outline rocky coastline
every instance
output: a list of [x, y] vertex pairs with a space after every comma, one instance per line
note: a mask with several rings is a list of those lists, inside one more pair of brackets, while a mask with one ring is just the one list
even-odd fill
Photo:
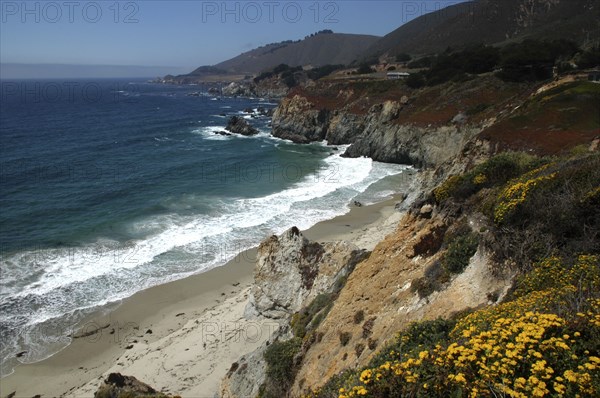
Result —
[[[451, 176], [461, 174], [506, 149], [501, 139], [491, 138], [490, 134], [519, 113], [522, 104], [544, 92], [544, 87], [514, 86], [497, 91], [495, 104], [488, 111], [476, 112], [468, 108], [469, 87], [445, 87], [445, 94], [454, 97], [455, 103], [446, 98], [433, 100], [434, 114], [423, 120], [420, 106], [429, 93], [405, 90], [382, 100], [357, 95], [345, 85], [323, 84], [327, 87], [293, 90], [280, 104], [273, 116], [273, 135], [300, 144], [326, 140], [330, 145], [349, 145], [344, 157], [369, 157], [377, 161], [414, 165], [420, 169], [409, 195], [396, 206], [395, 228], [356, 264], [338, 260], [337, 270], [343, 270], [343, 278], [330, 278], [331, 272], [310, 262], [305, 267], [289, 260], [290, 255], [313, 254], [313, 259], [327, 252], [316, 242], [306, 242], [294, 229], [263, 242], [259, 251], [262, 257], [255, 268], [253, 294], [247, 315], [262, 312], [286, 321], [271, 341], [287, 341], [285, 347], [300, 344], [292, 361], [293, 380], [284, 390], [289, 396], [298, 397], [320, 388], [325, 380], [340, 374], [347, 368], [364, 366], [393, 335], [392, 331], [404, 330], [413, 321], [431, 320], [473, 308], [480, 308], [501, 302], [513, 284], [517, 270], [509, 264], [500, 264], [495, 252], [493, 229], [482, 215], [456, 206], [438, 206], [431, 192]], [[268, 397], [283, 393], [264, 376], [270, 369], [265, 360], [269, 355], [266, 345], [240, 360], [249, 365], [242, 370], [230, 371], [224, 379], [218, 396], [227, 397], [257, 396], [260, 386]], [[420, 281], [430, 278], [444, 258], [444, 237], [466, 231], [489, 243], [476, 246], [462, 272], [447, 279], [442, 285], [426, 293], [420, 290]], [[332, 306], [321, 309], [304, 330], [298, 331], [299, 319], [312, 312], [319, 293], [333, 298]], [[598, 140], [592, 133], [564, 144], [566, 148], [581, 144], [593, 152]], [[301, 287], [308, 275], [310, 280], [324, 278], [327, 282], [309, 292]], [[538, 137], [521, 144], [519, 150], [532, 152], [539, 149], [536, 141], [546, 138]], [[491, 81], [486, 77], [471, 83], [472, 88]], [[279, 287], [282, 281], [293, 288], [286, 291]], [[280, 268], [281, 261], [291, 266], [285, 272]], [[351, 247], [338, 242], [348, 252]], [[328, 260], [320, 260], [323, 267]], [[333, 103], [326, 98], [337, 98]]]
[[[450, 276], [435, 290], [422, 295], [417, 284], [440, 267], [446, 247], [445, 237], [467, 232], [477, 235], [480, 242], [493, 240], [492, 227], [482, 214], [453, 202], [441, 208], [432, 192], [451, 176], [461, 174], [506, 148], [507, 137], [498, 138], [497, 130], [519, 113], [522, 105], [545, 91], [543, 86], [517, 84], [494, 87], [495, 79], [485, 76], [460, 85], [453, 84], [421, 91], [390, 86], [384, 94], [368, 92], [360, 85], [325, 83], [318, 87], [293, 89], [274, 111], [272, 122], [273, 136], [300, 144], [326, 140], [331, 145], [348, 145], [345, 157], [369, 157], [376, 161], [413, 165], [419, 169], [409, 189], [395, 198], [374, 222], [365, 223], [351, 233], [309, 238], [310, 232], [292, 228], [278, 236], [273, 235], [259, 245], [255, 259], [246, 264], [252, 269], [252, 280], [208, 310], [189, 319], [183, 328], [171, 330], [160, 339], [134, 349], [118, 358], [117, 364], [104, 369], [100, 376], [79, 388], [73, 387], [67, 396], [80, 396], [93, 393], [101, 380], [129, 380], [127, 385], [138, 383], [121, 375], [131, 375], [167, 395], [203, 395], [228, 398], [256, 396], [272, 389], [270, 393], [296, 397], [320, 387], [328, 379], [347, 369], [365, 366], [394, 335], [412, 322], [447, 317], [452, 313], [497, 304], [508, 294], [516, 274], [515, 268], [506, 264], [500, 273], [492, 248], [482, 243], [475, 246], [461, 273]], [[240, 331], [251, 325], [262, 325], [261, 337], [250, 342], [226, 337], [207, 347], [194, 344], [202, 335], [202, 324], [216, 320], [237, 324]], [[273, 372], [266, 358], [272, 345], [296, 343], [292, 360], [294, 372], [287, 386], [275, 385], [268, 375]], [[229, 120], [228, 132], [252, 136], [255, 130], [240, 117]], [[564, 146], [583, 145], [597, 151], [597, 138], [583, 134]], [[532, 152], [538, 148], [535, 140], [519, 144], [522, 151]], [[164, 375], [159, 368], [160, 361], [168, 361], [170, 369]], [[493, 106], [481, 107], [473, 102], [489, 101], [495, 95]], [[352, 211], [375, 211], [366, 206]], [[190, 345], [196, 353], [188, 354]]]

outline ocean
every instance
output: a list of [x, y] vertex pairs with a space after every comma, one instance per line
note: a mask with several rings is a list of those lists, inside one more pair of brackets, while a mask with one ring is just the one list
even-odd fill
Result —
[[[170, 86], [147, 83], [141, 80], [30, 81], [2, 82], [0, 117], [0, 328], [2, 375], [10, 374], [17, 364], [40, 361], [68, 345], [73, 328], [89, 314], [144, 289], [196, 274], [224, 264], [243, 250], [256, 246], [267, 236], [282, 232], [294, 225], [303, 230], [319, 222], [347, 212], [354, 199], [368, 204], [383, 200], [407, 184], [405, 166], [378, 163], [366, 158], [342, 159], [343, 147], [331, 147], [323, 143], [300, 145], [270, 137], [270, 119], [257, 111], [277, 106], [268, 99], [248, 99], [213, 97], [197, 86]], [[261, 132], [253, 137], [218, 135], [232, 115], [243, 116]]]

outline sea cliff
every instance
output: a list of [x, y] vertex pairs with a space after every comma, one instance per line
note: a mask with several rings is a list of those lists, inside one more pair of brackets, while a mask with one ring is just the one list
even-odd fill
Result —
[[[259, 297], [279, 296], [277, 301], [299, 303], [286, 331], [274, 336], [278, 349], [293, 351], [287, 366], [274, 364], [269, 346], [262, 347], [245, 359], [252, 361], [252, 372], [230, 372], [222, 384], [221, 396], [238, 397], [249, 395], [298, 397], [307, 394], [329, 397], [337, 389], [320, 392], [326, 380], [335, 380], [325, 387], [342, 386], [349, 369], [359, 369], [369, 364], [396, 340], [396, 334], [415, 322], [451, 317], [466, 311], [496, 305], [506, 299], [518, 276], [524, 273], [523, 264], [534, 257], [511, 252], [526, 250], [527, 238], [518, 237], [531, 231], [523, 227], [502, 231], [477, 203], [494, 200], [495, 190], [485, 191], [469, 203], [462, 198], [471, 196], [456, 186], [470, 180], [483, 185], [496, 176], [495, 167], [508, 167], [548, 155], [559, 156], [566, 168], [574, 155], [565, 155], [571, 148], [580, 147], [585, 159], [598, 149], [598, 121], [594, 119], [588, 126], [553, 138], [562, 144], [552, 146], [545, 129], [551, 127], [542, 115], [554, 114], [554, 108], [574, 87], [571, 79], [549, 85], [504, 84], [492, 76], [483, 76], [469, 82], [419, 90], [414, 90], [388, 82], [366, 84], [323, 82], [316, 86], [293, 89], [276, 110], [273, 119], [273, 135], [301, 144], [325, 140], [332, 145], [349, 145], [344, 156], [353, 157], [366, 156], [378, 161], [409, 164], [420, 168], [410, 195], [395, 207], [399, 217], [395, 229], [377, 244], [369, 256], [352, 267], [334, 289], [320, 289], [318, 293], [326, 293], [331, 305], [319, 304], [318, 295], [312, 294], [312, 300], [299, 300], [297, 296], [307, 297], [301, 288], [282, 291], [277, 287], [282, 279], [277, 253], [304, 253], [297, 245], [286, 243], [285, 236], [264, 242], [270, 248], [277, 241], [275, 255], [263, 256], [255, 272], [256, 293]], [[465, 245], [460, 267], [453, 268], [454, 245]], [[577, 109], [586, 110], [586, 94], [568, 100]], [[514, 149], [534, 155], [497, 155]], [[320, 278], [318, 267], [313, 265], [311, 278]], [[526, 134], [527, 140], [515, 142], [515, 135]], [[595, 89], [582, 81], [577, 87]], [[456, 199], [447, 199], [448, 192]], [[276, 378], [283, 371], [284, 379]], [[353, 393], [360, 395], [359, 386]]]
[[[120, 307], [120, 318], [127, 320], [142, 307], [153, 316], [137, 320], [140, 326], [113, 350], [74, 342], [74, 350], [89, 350], [103, 360], [100, 366], [87, 363], [66, 375], [61, 371], [49, 392], [59, 394], [70, 387], [67, 396], [89, 396], [103, 383], [103, 389], [121, 388], [108, 381], [141, 379], [141, 392], [154, 390], [167, 395], [232, 397], [339, 396], [349, 389], [357, 396], [372, 386], [376, 397], [385, 397], [389, 388], [428, 388], [383, 372], [379, 381], [362, 378], [362, 370], [422, 365], [440, 350], [466, 343], [457, 337], [480, 331], [466, 321], [503, 315], [517, 326], [524, 321], [516, 315], [537, 309], [555, 317], [557, 309], [576, 303], [596, 315], [589, 301], [600, 288], [596, 281], [597, 257], [587, 255], [573, 261], [573, 253], [597, 253], [600, 218], [598, 203], [600, 120], [591, 110], [600, 102], [599, 86], [570, 78], [546, 84], [505, 83], [489, 74], [466, 81], [413, 90], [398, 82], [326, 81], [293, 89], [276, 110], [273, 119], [273, 135], [302, 144], [325, 140], [331, 145], [347, 145], [346, 156], [367, 156], [379, 161], [409, 164], [417, 168], [410, 185], [384, 206], [353, 207], [349, 215], [327, 222], [336, 233], [318, 233], [323, 224], [305, 232], [294, 228], [261, 242], [254, 258], [232, 263], [218, 270], [141, 295]], [[439, 395], [468, 386], [470, 391], [481, 389], [475, 373], [465, 381], [447, 378], [448, 369], [433, 364], [427, 370], [441, 381]], [[560, 322], [593, 342], [599, 331], [567, 316]], [[150, 297], [156, 304], [183, 291], [191, 297], [155, 311], [146, 307]], [[570, 283], [570, 266], [586, 269], [585, 278], [589, 291]], [[581, 343], [575, 368], [561, 368], [563, 373], [592, 363], [588, 345]], [[74, 368], [72, 346], [49, 360]], [[556, 281], [545, 269], [565, 276], [551, 291], [539, 290]], [[41, 365], [28, 368], [19, 377], [38, 372]], [[199, 286], [205, 286], [207, 297], [193, 295]], [[44, 369], [45, 373], [60, 372], [59, 366]], [[376, 214], [363, 220], [356, 214]], [[210, 278], [222, 272], [216, 285]], [[546, 268], [535, 269], [538, 258]], [[38, 394], [36, 387], [31, 386], [27, 393]], [[399, 348], [405, 357], [394, 356]]]

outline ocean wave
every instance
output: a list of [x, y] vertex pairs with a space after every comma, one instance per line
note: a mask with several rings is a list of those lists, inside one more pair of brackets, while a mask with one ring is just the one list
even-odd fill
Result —
[[[33, 284], [20, 288], [18, 292], [9, 292], [11, 296], [43, 295], [66, 284], [81, 283], [100, 275], [114, 273], [123, 269], [135, 269], [151, 262], [162, 253], [216, 236], [226, 239], [229, 232], [263, 225], [279, 230], [288, 228], [291, 221], [297, 222], [298, 217], [285, 217], [289, 222], [280, 221], [282, 216], [288, 216], [291, 210], [305, 204], [326, 209], [328, 206], [313, 201], [329, 196], [343, 189], [348, 192], [342, 196], [331, 197], [329, 201], [339, 202], [331, 214], [340, 213], [353, 196], [363, 191], [374, 182], [389, 175], [401, 172], [401, 166], [392, 167], [374, 162], [368, 158], [346, 159], [337, 154], [324, 159], [325, 165], [315, 170], [306, 177], [286, 190], [261, 197], [235, 200], [229, 204], [222, 202], [219, 216], [202, 215], [181, 217], [173, 214], [152, 217], [132, 224], [131, 228], [139, 232], [163, 230], [143, 240], [123, 243], [108, 239], [98, 239], [94, 244], [76, 248], [49, 249], [43, 252], [27, 251], [13, 255], [5, 260], [6, 271], [4, 283], [11, 280], [10, 271], [30, 266], [33, 261], [41, 264], [45, 274]], [[291, 181], [297, 180], [297, 170], [291, 164], [284, 172]], [[321, 220], [321, 218], [300, 217], [303, 227], [307, 227]], [[274, 218], [281, 224], [273, 223]], [[172, 208], [179, 205], [171, 203]]]
[[[176, 213], [139, 219], [129, 227], [138, 233], [145, 234], [146, 238], [124, 242], [104, 238], [83, 246], [50, 249], [43, 252], [27, 251], [15, 254], [5, 260], [2, 269], [4, 277], [0, 299], [2, 334], [10, 334], [17, 330], [28, 351], [26, 361], [33, 362], [47, 357], [50, 351], [68, 343], [63, 336], [37, 333], [44, 325], [60, 323], [73, 326], [89, 310], [130, 296], [140, 290], [214, 268], [227, 262], [240, 252], [256, 245], [269, 234], [280, 233], [294, 225], [305, 230], [320, 221], [346, 213], [352, 198], [364, 191], [372, 184], [388, 176], [402, 172], [405, 167], [378, 163], [366, 158], [349, 159], [340, 157], [339, 152], [324, 159], [321, 166], [298, 180], [294, 167], [285, 170], [291, 181], [299, 180], [282, 191], [258, 197], [223, 200], [213, 204], [214, 210], [211, 214], [201, 214], [182, 216]], [[33, 262], [38, 265], [35, 280], [19, 288], [14, 282], [26, 270], [31, 270]], [[208, 126], [196, 131], [204, 136], [219, 139], [229, 139], [215, 134], [222, 126]], [[15, 350], [23, 348], [19, 344], [3, 348], [3, 357], [14, 358]], [[16, 270], [12, 274], [4, 275], [4, 270]], [[173, 209], [180, 207], [177, 203], [170, 203]]]

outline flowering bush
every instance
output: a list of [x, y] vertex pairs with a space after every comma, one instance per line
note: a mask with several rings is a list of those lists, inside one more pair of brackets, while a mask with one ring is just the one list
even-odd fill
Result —
[[504, 184], [508, 181], [517, 177], [521, 174], [546, 162], [546, 160], [537, 158], [523, 153], [511, 152], [500, 154], [477, 166], [469, 172], [462, 175], [451, 176], [434, 191], [434, 196], [437, 202], [441, 203], [452, 197], [461, 200], [465, 199], [485, 188], [495, 187]]
[[598, 340], [600, 336], [599, 312], [580, 313], [581, 321], [573, 323], [554, 314], [529, 312], [495, 320], [491, 327], [482, 329], [472, 326], [461, 331], [461, 338], [445, 347], [439, 345], [422, 350], [416, 355], [386, 362], [378, 367], [365, 369], [360, 373], [359, 384], [347, 388], [341, 386], [339, 398], [360, 396], [379, 397], [396, 397], [413, 396], [432, 397], [465, 396], [473, 397], [480, 396], [540, 397], [549, 396], [593, 396], [600, 392], [600, 358], [588, 349], [589, 338]]
[[547, 175], [540, 175], [543, 171], [547, 169], [550, 164], [548, 164], [527, 174], [507, 186], [502, 192], [499, 198], [499, 201], [494, 211], [494, 219], [496, 223], [501, 224], [522, 204], [528, 199], [528, 194], [544, 183], [552, 180], [557, 176], [557, 172]]
[[[411, 326], [391, 342], [364, 368], [342, 372], [309, 396], [322, 398], [367, 396], [374, 397], [600, 397], [600, 249], [600, 154], [585, 152], [560, 158], [536, 159], [528, 155], [504, 154], [491, 159], [463, 175], [451, 177], [433, 193], [440, 207], [454, 211], [459, 207], [464, 214], [474, 210], [481, 214], [487, 233], [479, 233], [482, 243], [500, 264], [506, 261], [516, 265], [520, 273], [510, 294], [500, 304], [457, 316], [452, 320], [419, 323]], [[412, 289], [422, 295], [441, 287], [423, 278]], [[457, 258], [466, 259], [476, 246], [461, 243]], [[439, 265], [430, 271], [448, 268], [443, 257]], [[454, 236], [446, 242], [449, 247], [457, 238], [448, 231], [445, 236]]]
[[[454, 324], [441, 320], [416, 324], [398, 336], [396, 341], [376, 357], [367, 368], [336, 380], [336, 395], [340, 398], [364, 396], [371, 397], [491, 397], [598, 396], [600, 392], [600, 285], [600, 259], [596, 256], [580, 256], [574, 265], [568, 266], [560, 259], [554, 257], [537, 264], [532, 272], [521, 279], [512, 301], [477, 311], [460, 318], [451, 330], [447, 327]], [[311, 395], [318, 397], [332, 396], [325, 393], [333, 388], [329, 385]], [[572, 304], [578, 305], [579, 311], [566, 311], [563, 316], [557, 313]]]

